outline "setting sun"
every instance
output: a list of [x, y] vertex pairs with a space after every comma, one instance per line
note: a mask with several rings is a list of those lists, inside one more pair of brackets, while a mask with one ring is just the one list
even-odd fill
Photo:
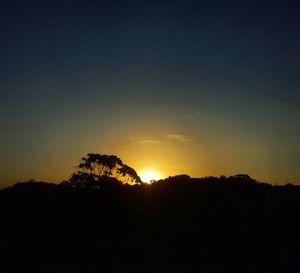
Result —
[[153, 181], [160, 180], [161, 178], [160, 172], [159, 174], [158, 172], [154, 170], [149, 170], [149, 169], [147, 170], [142, 170], [140, 173], [140, 177], [143, 182], [149, 183]]

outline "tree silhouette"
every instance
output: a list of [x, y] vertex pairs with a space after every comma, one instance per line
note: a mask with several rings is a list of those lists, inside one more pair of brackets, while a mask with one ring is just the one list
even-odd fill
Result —
[[134, 169], [129, 166], [125, 164], [119, 168], [117, 172], [124, 178], [125, 183], [132, 184], [141, 184], [142, 182], [140, 178]]
[[136, 171], [128, 165], [124, 164], [120, 158], [114, 155], [103, 155], [99, 154], [89, 153], [86, 157], [82, 157], [80, 164], [77, 166], [78, 170], [76, 173], [72, 174], [68, 182], [71, 186], [83, 188], [84, 187], [91, 187], [96, 188], [100, 187], [101, 181], [108, 180], [103, 178], [106, 177], [114, 178], [125, 184], [141, 184], [142, 182]]
[[123, 163], [120, 158], [114, 155], [103, 155], [90, 153], [86, 156], [88, 157], [83, 157], [81, 162], [78, 167], [80, 171], [81, 172], [95, 175], [100, 176], [105, 175], [109, 176], [113, 175], [113, 170], [118, 168], [123, 165]]

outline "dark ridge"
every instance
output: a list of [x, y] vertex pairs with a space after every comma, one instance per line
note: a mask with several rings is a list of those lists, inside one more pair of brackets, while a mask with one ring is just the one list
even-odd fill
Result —
[[155, 182], [151, 185], [125, 185], [113, 177], [103, 177], [98, 180], [96, 189], [93, 184], [75, 185], [66, 181], [58, 185], [42, 182], [34, 182], [20, 183], [0, 191], [1, 223], [1, 238], [0, 252], [6, 272], [16, 270], [20, 272], [103, 272], [111, 271], [150, 272], [256, 272], [273, 273], [300, 272], [299, 260], [300, 242], [299, 229], [300, 187], [295, 185], [275, 186], [258, 182], [246, 175], [198, 178], [192, 178], [186, 175], [179, 175]]

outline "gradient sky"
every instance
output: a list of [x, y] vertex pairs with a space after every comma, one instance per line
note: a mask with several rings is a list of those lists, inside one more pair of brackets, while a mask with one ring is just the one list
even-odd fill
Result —
[[115, 154], [138, 171], [149, 168], [157, 170], [164, 176], [186, 173], [192, 176], [223, 175], [246, 173], [259, 180], [274, 183], [300, 183], [300, 6], [299, 0], [265, 1], [212, 1], [87, 1], [23, 1], [5, 0], [0, 2], [0, 112], [0, 186], [22, 180], [33, 179], [58, 182], [69, 177], [82, 156], [89, 152]]

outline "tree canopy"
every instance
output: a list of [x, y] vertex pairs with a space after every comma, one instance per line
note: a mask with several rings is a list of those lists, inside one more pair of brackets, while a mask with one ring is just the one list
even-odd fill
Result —
[[96, 188], [101, 186], [101, 181], [107, 181], [107, 178], [113, 178], [123, 183], [132, 185], [137, 184], [141, 184], [142, 182], [136, 171], [131, 167], [123, 163], [121, 159], [114, 155], [105, 155], [90, 153], [86, 157], [82, 157], [81, 161], [77, 167], [78, 171], [72, 174], [69, 183], [75, 187], [96, 187]]

